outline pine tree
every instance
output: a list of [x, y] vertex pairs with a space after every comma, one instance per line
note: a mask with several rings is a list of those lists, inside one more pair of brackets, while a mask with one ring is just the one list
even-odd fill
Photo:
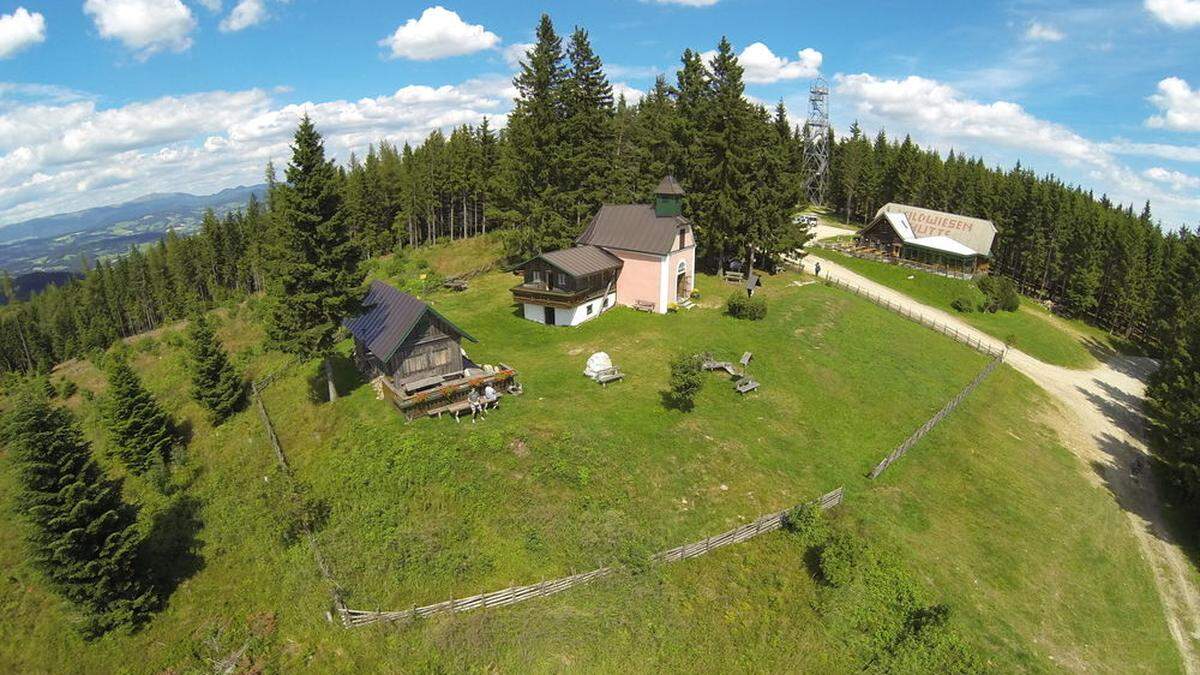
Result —
[[141, 474], [153, 467], [167, 461], [175, 440], [170, 417], [143, 384], [126, 359], [112, 354], [107, 371], [108, 389], [101, 411], [102, 421], [107, 431], [111, 450], [134, 474]]
[[269, 291], [271, 306], [268, 335], [281, 350], [308, 358], [328, 355], [333, 346], [335, 334], [343, 319], [354, 314], [359, 307], [362, 276], [358, 268], [357, 255], [346, 228], [341, 208], [341, 188], [338, 170], [325, 156], [323, 140], [306, 114], [295, 132], [291, 160], [285, 172], [286, 182], [277, 186], [272, 207], [277, 213], [271, 280]]
[[119, 482], [105, 478], [67, 410], [51, 407], [44, 399], [29, 391], [19, 393], [3, 424], [3, 439], [16, 462], [22, 490], [18, 508], [31, 525], [28, 537], [34, 560], [55, 590], [80, 608], [86, 617], [81, 630], [90, 638], [119, 626], [132, 626], [143, 620], [156, 604], [154, 592], [141, 573], [137, 557], [144, 538], [137, 529], [135, 509], [123, 501]]
[[565, 117], [563, 126], [561, 147], [564, 154], [564, 191], [578, 229], [608, 196], [612, 187], [613, 160], [615, 147], [613, 92], [604, 72], [601, 60], [592, 49], [587, 31], [577, 26], [571, 36], [567, 52], [571, 67], [562, 92]]
[[244, 397], [244, 387], [241, 378], [231, 364], [225, 351], [216, 338], [214, 331], [203, 313], [197, 313], [191, 320], [189, 329], [192, 376], [192, 397], [206, 408], [213, 423], [218, 425], [239, 409]]

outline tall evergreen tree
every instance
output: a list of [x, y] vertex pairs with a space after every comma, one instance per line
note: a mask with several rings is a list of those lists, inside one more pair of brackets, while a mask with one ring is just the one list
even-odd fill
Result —
[[90, 638], [119, 626], [131, 626], [143, 620], [157, 602], [152, 589], [141, 574], [137, 557], [144, 538], [136, 526], [136, 510], [123, 501], [119, 482], [105, 478], [67, 410], [51, 407], [44, 398], [31, 391], [19, 393], [5, 419], [1, 434], [16, 463], [22, 491], [18, 501], [20, 513], [30, 522], [28, 541], [35, 561], [54, 589], [84, 612], [83, 633]]
[[203, 313], [197, 313], [190, 321], [189, 332], [192, 375], [192, 397], [206, 408], [213, 423], [218, 425], [239, 409], [244, 398], [244, 388], [242, 379], [229, 361], [226, 351], [219, 343], [211, 326]]
[[101, 408], [102, 421], [107, 431], [111, 450], [134, 474], [140, 474], [167, 461], [175, 440], [170, 417], [144, 385], [125, 358], [113, 354], [107, 369], [108, 390]]
[[601, 60], [592, 49], [587, 31], [577, 26], [571, 36], [567, 52], [571, 66], [562, 91], [564, 115], [561, 146], [564, 157], [564, 188], [576, 227], [587, 220], [608, 196], [612, 188], [613, 161], [615, 146], [613, 93], [603, 69]]
[[[269, 336], [281, 350], [308, 358], [327, 356], [333, 347], [335, 334], [343, 318], [355, 314], [360, 305], [360, 287], [363, 277], [358, 267], [358, 257], [344, 222], [341, 206], [341, 189], [339, 173], [332, 161], [326, 159], [322, 138], [306, 114], [301, 120], [294, 136], [291, 160], [285, 172], [286, 182], [277, 186], [273, 208], [277, 210], [272, 276], [269, 291], [271, 303]], [[335, 394], [330, 380], [331, 396]]]

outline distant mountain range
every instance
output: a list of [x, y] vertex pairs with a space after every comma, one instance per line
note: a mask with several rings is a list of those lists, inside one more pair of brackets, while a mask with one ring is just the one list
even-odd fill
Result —
[[83, 255], [93, 261], [128, 251], [131, 246], [153, 243], [170, 230], [188, 234], [198, 229], [205, 210], [211, 208], [219, 215], [244, 207], [253, 193], [262, 199], [266, 189], [265, 184], [228, 188], [210, 195], [196, 195], [185, 193], [156, 193], [118, 204], [32, 219], [0, 228], [0, 268], [8, 271], [26, 291], [39, 290], [41, 279], [62, 279], [62, 275], [38, 275], [21, 279], [33, 272], [78, 271]]

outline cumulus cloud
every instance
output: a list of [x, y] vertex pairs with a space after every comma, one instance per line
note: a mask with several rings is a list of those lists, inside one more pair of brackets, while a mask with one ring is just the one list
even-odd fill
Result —
[[1186, 146], [1158, 143], [1147, 143], [1130, 141], [1125, 139], [1114, 139], [1116, 140], [1100, 144], [1103, 149], [1114, 154], [1149, 157], [1184, 162], [1200, 162], [1200, 146]]
[[645, 92], [630, 85], [624, 82], [612, 82], [612, 87], [614, 101], [623, 94], [628, 104], [633, 104], [641, 100], [644, 96]]
[[1063, 125], [1035, 117], [1018, 104], [1006, 101], [986, 103], [970, 99], [952, 87], [934, 80], [913, 76], [900, 80], [880, 78], [865, 73], [836, 76], [836, 95], [849, 102], [863, 120], [891, 130], [912, 133], [922, 142], [943, 146], [954, 146], [973, 152], [1002, 148], [1016, 151], [1027, 160], [1032, 155], [1052, 158], [1070, 168], [1090, 185], [1123, 203], [1139, 203], [1149, 198], [1157, 205], [1159, 213], [1182, 220], [1200, 206], [1200, 195], [1169, 191], [1118, 161], [1109, 145], [1087, 139]]
[[1200, 131], [1200, 89], [1193, 90], [1185, 80], [1177, 77], [1169, 77], [1158, 82], [1157, 92], [1148, 99], [1160, 110], [1160, 114], [1152, 116], [1146, 120], [1146, 124], [1153, 128], [1162, 128], [1178, 131]]
[[192, 43], [190, 34], [196, 26], [196, 22], [189, 8], [179, 0], [85, 0], [83, 7], [85, 13], [91, 17], [101, 37], [118, 40], [142, 59], [161, 51], [167, 50], [179, 52], [188, 49]]
[[1055, 27], [1035, 21], [1033, 21], [1028, 26], [1025, 33], [1025, 39], [1038, 42], [1057, 42], [1061, 41], [1065, 38], [1065, 34]]
[[198, 3], [210, 12], [219, 12], [222, 7], [222, 0], [197, 0]]
[[480, 25], [470, 25], [463, 21], [458, 14], [441, 6], [434, 6], [424, 10], [419, 19], [411, 19], [396, 29], [393, 34], [381, 40], [379, 44], [388, 48], [390, 57], [417, 60], [431, 60], [462, 55], [493, 48], [500, 43], [500, 38]]
[[409, 85], [390, 94], [353, 100], [284, 103], [276, 100], [281, 90], [216, 91], [160, 98], [102, 110], [94, 100], [49, 95], [39, 102], [5, 107], [6, 89], [0, 85], [0, 224], [127, 199], [155, 191], [214, 191], [231, 185], [258, 182], [268, 159], [286, 163], [292, 133], [301, 114], [309, 113], [325, 137], [327, 152], [343, 161], [352, 152], [363, 153], [368, 144], [384, 138], [397, 143], [421, 141], [433, 129], [448, 129], [489, 116], [494, 128], [503, 126], [513, 93], [508, 78], [490, 78], [437, 87]]
[[1144, 0], [1144, 7], [1159, 21], [1174, 28], [1182, 29], [1200, 26], [1200, 0]]
[[222, 32], [236, 32], [263, 22], [268, 16], [265, 0], [240, 0], [218, 26]]
[[1186, 189], [1200, 189], [1200, 177], [1185, 174], [1181, 172], [1160, 167], [1153, 167], [1144, 171], [1143, 175], [1152, 180], [1157, 182], [1166, 184], [1176, 191], [1180, 191]]
[[525, 60], [528, 53], [536, 44], [529, 42], [523, 42], [521, 43], [515, 43], [505, 46], [502, 51], [502, 56], [506, 64], [511, 68], [518, 68], [522, 60]]
[[[823, 56], [821, 52], [808, 48], [798, 51], [796, 61], [775, 55], [763, 42], [755, 42], [744, 48], [737, 58], [744, 71], [744, 81], [748, 83], [762, 84], [800, 78], [813, 78], [819, 74]], [[710, 50], [700, 54], [705, 63], [711, 64], [716, 55], [716, 50]]]
[[23, 7], [17, 7], [15, 11], [11, 14], [0, 15], [0, 59], [9, 58], [24, 49], [45, 40], [46, 21], [41, 13], [30, 12]]

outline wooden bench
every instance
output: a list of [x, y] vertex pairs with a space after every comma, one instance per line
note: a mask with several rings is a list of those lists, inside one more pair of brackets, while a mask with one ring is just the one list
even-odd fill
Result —
[[433, 408], [426, 413], [430, 417], [435, 417], [439, 418], [444, 414], [450, 414], [454, 416], [456, 422], [458, 422], [461, 415], [465, 412], [470, 412], [470, 401], [464, 400]]
[[747, 367], [753, 357], [753, 353], [748, 351], [743, 354], [739, 362], [743, 367]]
[[724, 278], [726, 282], [733, 283], [739, 283], [743, 281], [745, 277], [743, 273], [739, 271], [733, 271], [732, 270], [724, 272]]
[[757, 381], [749, 377], [745, 377], [737, 382], [734, 387], [739, 394], [744, 394], [754, 390], [760, 386]]
[[710, 371], [723, 370], [732, 376], [736, 376], [738, 375], [731, 362], [708, 360], [702, 364], [702, 369]]
[[604, 386], [611, 382], [622, 380], [624, 376], [622, 372], [616, 367], [611, 367], [598, 372], [594, 380]]
[[638, 300], [634, 302], [633, 307], [635, 310], [640, 311], [653, 312], [655, 309], [655, 303], [643, 300]]
[[468, 283], [465, 279], [453, 278], [452, 279], [448, 279], [443, 283], [443, 287], [458, 292], [465, 291], [468, 287]]

